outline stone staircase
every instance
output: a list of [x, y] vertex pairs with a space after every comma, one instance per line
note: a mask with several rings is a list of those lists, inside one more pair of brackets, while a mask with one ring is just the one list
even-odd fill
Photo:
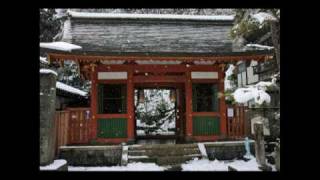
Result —
[[185, 162], [194, 158], [201, 158], [202, 156], [197, 144], [148, 144], [144, 145], [133, 145], [128, 147], [128, 152], [127, 156], [128, 160], [128, 163], [135, 162], [152, 162], [157, 164], [166, 166], [167, 165], [177, 165]]

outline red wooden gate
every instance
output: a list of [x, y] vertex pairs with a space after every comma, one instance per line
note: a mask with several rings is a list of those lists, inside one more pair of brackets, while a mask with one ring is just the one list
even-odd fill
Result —
[[233, 107], [229, 107], [229, 108], [233, 108], [233, 117], [227, 117], [227, 121], [228, 137], [232, 139], [239, 139], [244, 138], [246, 134], [245, 121], [245, 106], [241, 105], [234, 105]]

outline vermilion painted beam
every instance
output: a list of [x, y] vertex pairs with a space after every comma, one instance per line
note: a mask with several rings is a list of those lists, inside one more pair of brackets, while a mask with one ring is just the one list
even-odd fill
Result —
[[258, 61], [272, 58], [264, 54], [262, 55], [239, 55], [211, 56], [159, 56], [140, 56], [136, 55], [136, 56], [131, 55], [125, 56], [103, 56], [81, 55], [67, 54], [55, 53], [51, 53], [49, 54], [50, 58], [49, 57], [50, 61], [54, 61], [73, 60], [83, 62], [98, 62], [102, 60], [124, 60], [128, 62], [130, 62], [138, 60], [146, 60], [151, 61], [149, 60], [164, 61], [181, 61], [189, 63], [197, 60], [212, 61], [222, 62], [227, 61], [231, 62], [233, 61], [250, 60], [254, 60]]
[[166, 82], [177, 83], [181, 82], [185, 82], [185, 76], [142, 76], [138, 75], [140, 76], [134, 76], [133, 78], [133, 82], [136, 83], [149, 83]]

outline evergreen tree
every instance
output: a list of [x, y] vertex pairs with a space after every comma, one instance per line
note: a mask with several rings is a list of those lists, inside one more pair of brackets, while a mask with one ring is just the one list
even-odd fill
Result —
[[169, 123], [175, 122], [175, 104], [172, 102], [168, 101], [169, 91], [167, 90], [159, 90], [154, 89], [150, 90], [145, 90], [145, 98], [144, 103], [139, 103], [137, 107], [136, 116], [136, 117], [141, 123], [142, 124], [146, 124], [142, 126], [137, 126], [138, 130], [144, 130], [146, 134], [146, 135], [156, 133], [163, 132], [167, 132], [171, 130], [168, 126]]
[[[54, 39], [56, 38], [58, 34], [62, 32], [62, 26], [64, 19], [63, 17], [59, 17], [56, 11], [56, 9], [40, 9], [40, 42], [51, 42], [59, 39]], [[79, 69], [78, 71], [78, 66], [75, 62], [71, 61], [65, 61], [63, 67], [59, 67], [52, 65], [49, 67], [54, 69], [58, 72], [58, 76], [57, 80], [64, 83], [79, 89], [89, 92], [91, 83], [89, 82], [91, 81], [85, 81], [80, 78]], [[39, 56], [46, 56], [45, 52], [41, 52]]]
[[[235, 22], [234, 26], [231, 30], [230, 35], [234, 39], [244, 38], [245, 42], [249, 43], [253, 43], [256, 41], [268, 32], [271, 32], [272, 36], [272, 42], [275, 49], [276, 58], [278, 67], [280, 70], [280, 10], [278, 9], [236, 9]], [[263, 13], [274, 18], [261, 22], [259, 22], [254, 16], [259, 13]]]
[[54, 37], [60, 32], [61, 28], [61, 21], [55, 17], [56, 13], [55, 9], [40, 9], [40, 35], [39, 33], [40, 42], [52, 42]]

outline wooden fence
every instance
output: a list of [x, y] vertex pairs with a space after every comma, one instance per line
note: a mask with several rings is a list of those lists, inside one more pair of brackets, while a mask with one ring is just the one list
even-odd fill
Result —
[[90, 109], [88, 108], [67, 108], [66, 110], [62, 111], [56, 111], [55, 122], [56, 143], [55, 149], [56, 147], [56, 154], [60, 153], [59, 152], [59, 148], [60, 146], [76, 144], [86, 144], [89, 142], [90, 128], [90, 120], [91, 118], [90, 113]]
[[55, 137], [56, 137], [55, 141], [56, 145], [55, 146], [55, 151], [57, 155], [59, 152], [59, 147], [62, 146], [67, 145], [68, 141], [68, 132], [69, 118], [70, 112], [68, 111], [56, 111], [55, 118]]
[[[231, 107], [227, 107], [233, 109], [233, 113], [228, 112], [226, 113], [228, 114], [227, 119], [227, 125], [228, 137], [231, 139], [240, 139], [245, 137], [247, 133], [245, 113], [245, 106], [239, 105], [235, 105]], [[233, 114], [233, 117], [228, 116], [231, 114]]]

